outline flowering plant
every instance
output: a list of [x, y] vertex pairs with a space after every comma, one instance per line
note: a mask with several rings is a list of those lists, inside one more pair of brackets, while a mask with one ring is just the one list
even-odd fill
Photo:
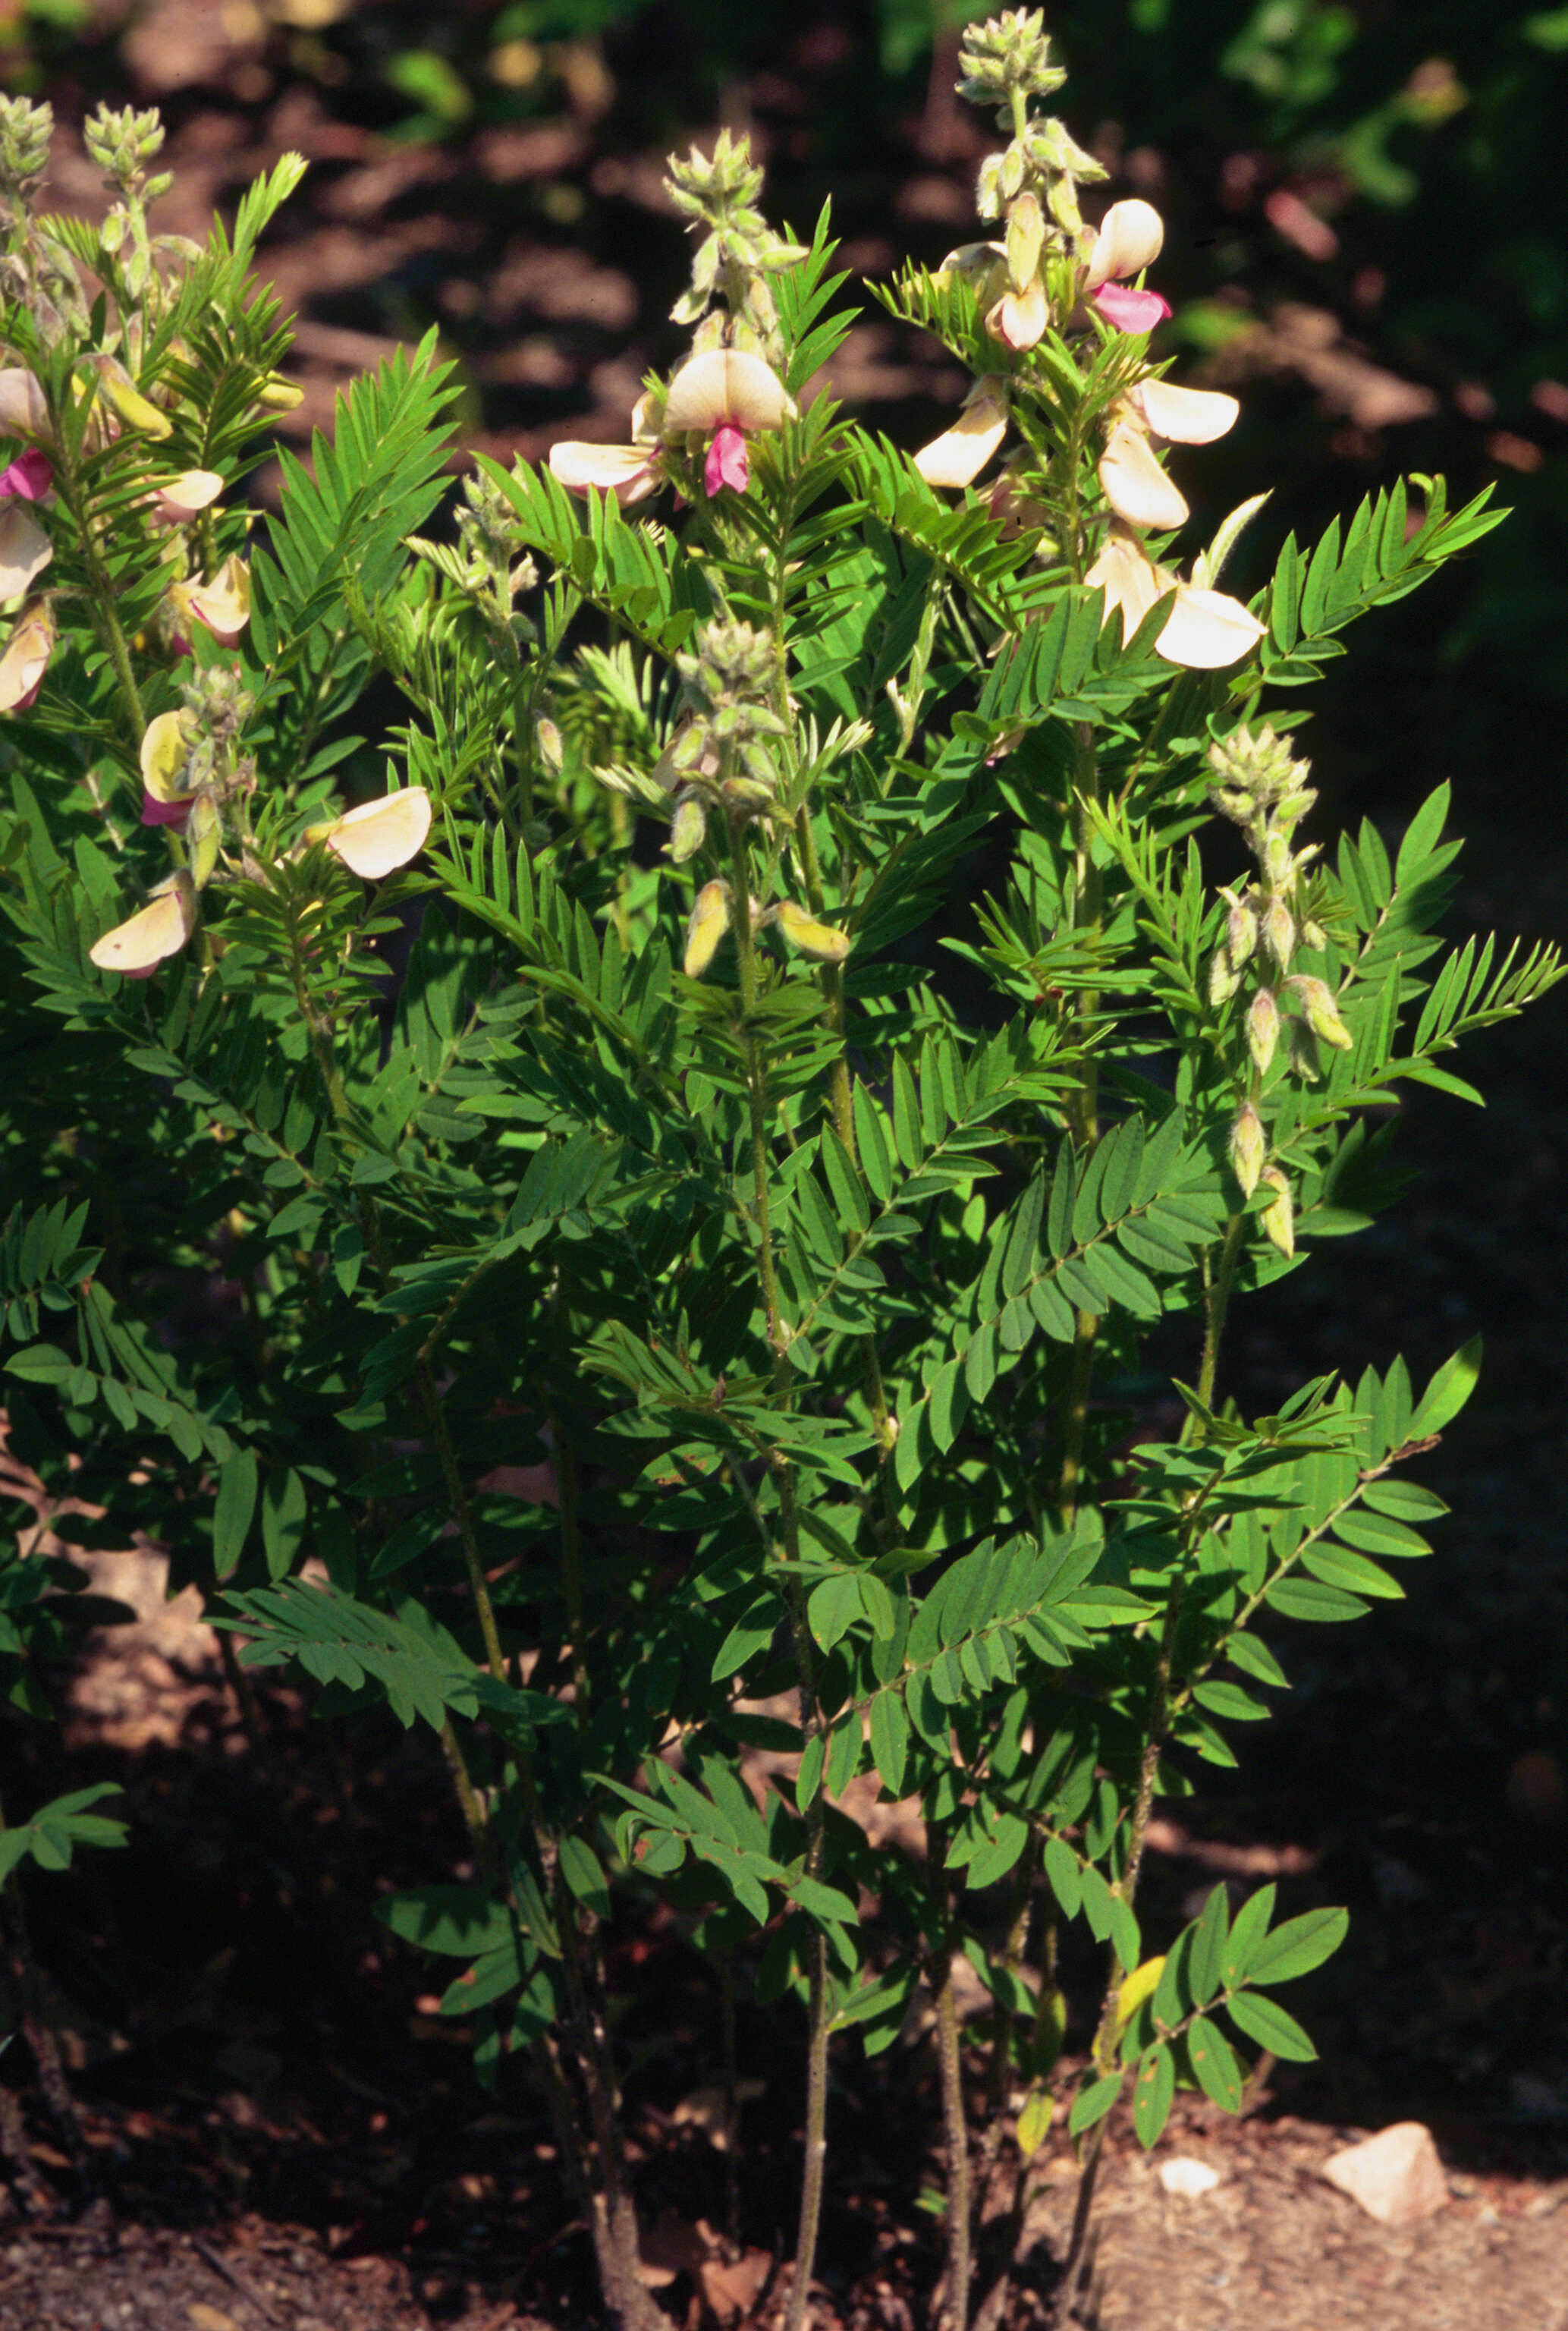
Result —
[[[1445, 1055], [1555, 981], [1558, 960], [1434, 937], [1453, 855], [1440, 788], [1390, 856], [1370, 825], [1326, 853], [1290, 702], [1361, 614], [1414, 587], [1497, 519], [1428, 479], [1378, 499], [1307, 555], [1289, 538], [1250, 602], [1219, 588], [1255, 503], [1231, 515], [1182, 581], [1164, 562], [1189, 510], [1163, 456], [1230, 427], [1234, 401], [1164, 377], [1150, 206], [1079, 207], [1099, 168], [1041, 104], [1061, 82], [1036, 14], [1012, 13], [966, 33], [962, 89], [1002, 121], [977, 199], [994, 236], [878, 293], [944, 342], [974, 382], [955, 424], [911, 460], [809, 390], [848, 328], [824, 218], [808, 245], [773, 234], [743, 146], [671, 166], [696, 245], [687, 359], [644, 394], [626, 446], [558, 445], [545, 470], [479, 461], [449, 543], [430, 539], [451, 387], [426, 348], [355, 387], [253, 550], [236, 492], [277, 393], [284, 333], [247, 273], [259, 227], [294, 181], [285, 163], [203, 252], [148, 235], [154, 125], [108, 116], [90, 129], [120, 197], [101, 234], [33, 214], [29, 109], [12, 109], [4, 410], [15, 510], [5, 858], [15, 995], [36, 1063], [8, 1099], [35, 1207], [11, 1370], [39, 1463], [81, 1462], [77, 1490], [156, 1530], [257, 1663], [290, 1664], [334, 1709], [369, 1691], [438, 1736], [471, 1837], [473, 1875], [382, 1903], [393, 1931], [458, 1963], [442, 2010], [467, 2021], [487, 2078], [526, 2061], [547, 2098], [612, 2317], [650, 2322], [607, 1994], [606, 1934], [659, 1907], [690, 1930], [725, 1994], [800, 2003], [806, 2056], [800, 2215], [784, 2320], [806, 2321], [826, 2181], [830, 2057], [895, 2049], [930, 2003], [946, 2164], [943, 2317], [1001, 2317], [1039, 2143], [1060, 2111], [1083, 2155], [1066, 2307], [1082, 2274], [1100, 2137], [1122, 2098], [1152, 2145], [1183, 2082], [1236, 2109], [1251, 2048], [1305, 2057], [1312, 2042], [1273, 1993], [1335, 1947], [1345, 1916], [1323, 1906], [1276, 1922], [1273, 1887], [1145, 1937], [1138, 1880], [1155, 1802], [1193, 1789], [1285, 1679], [1283, 1623], [1360, 1617], [1442, 1507], [1405, 1471], [1460, 1407], [1477, 1363], [1461, 1352], [1418, 1394], [1404, 1367], [1302, 1384], [1275, 1414], [1248, 1419], [1221, 1387], [1230, 1307], [1373, 1217], [1396, 1193], [1379, 1112], [1406, 1080], [1466, 1094]], [[326, 799], [371, 676], [395, 680], [408, 716], [383, 738], [392, 790], [344, 811]], [[1080, 1920], [1107, 1956], [1098, 2001], [1063, 1997], [1057, 1935]], [[1164, 1413], [1137, 1389], [1154, 1330], [1193, 1346]], [[218, 1287], [200, 1332], [157, 1343], [170, 1282]], [[850, 1812], [870, 1791], [913, 1803], [916, 1856]], [[961, 2031], [954, 1968], [967, 1958], [993, 2003], [982, 2042]], [[101, 1259], [50, 1232], [62, 1199], [105, 1215]], [[983, 845], [997, 887], [966, 899]], [[523, 1460], [537, 1497], [497, 1485]], [[110, 287], [90, 311], [74, 267]]]

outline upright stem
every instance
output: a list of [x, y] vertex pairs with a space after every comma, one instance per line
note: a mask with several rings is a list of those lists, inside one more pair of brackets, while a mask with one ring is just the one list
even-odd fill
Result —
[[938, 1881], [942, 1890], [941, 1963], [935, 2001], [942, 2108], [946, 2161], [946, 2211], [947, 2285], [946, 2316], [948, 2331], [967, 2331], [971, 2259], [971, 2199], [967, 2124], [963, 2082], [961, 2029], [952, 1976], [951, 1881], [945, 1869]]
[[125, 634], [119, 619], [112, 584], [103, 560], [101, 549], [82, 500], [80, 476], [73, 459], [66, 452], [63, 433], [60, 433], [52, 453], [59, 493], [76, 526], [89, 579], [90, 595], [98, 623], [132, 727], [135, 744], [139, 746], [147, 723]]
[[[1094, 856], [1094, 832], [1089, 808], [1099, 801], [1099, 775], [1092, 728], [1084, 722], [1077, 726], [1072, 812], [1075, 851], [1073, 929], [1098, 933], [1103, 908], [1103, 881]], [[1098, 1321], [1096, 1314], [1079, 1310], [1075, 1316], [1075, 1329], [1064, 1407], [1063, 1449], [1058, 1499], [1065, 1520], [1075, 1516], [1080, 1492]], [[1098, 1060], [1091, 1049], [1083, 1061], [1072, 1115], [1071, 1136], [1087, 1154], [1098, 1139]], [[1084, 1035], [1091, 1035], [1100, 1000], [1096, 991], [1084, 990], [1079, 996], [1078, 1014]]]
[[[857, 1159], [852, 1082], [848, 1066], [844, 985], [841, 966], [822, 965], [821, 975], [830, 1024], [838, 1042], [830, 1078], [830, 1100], [834, 1129], [852, 1161]], [[876, 1336], [869, 1334], [860, 1338], [861, 1364], [880, 1463], [885, 1466], [897, 1437], [888, 1403]], [[803, 804], [797, 815], [795, 829], [812, 913], [820, 918], [824, 905], [819, 860], [808, 805]]]
[[[790, 1402], [792, 1378], [787, 1326], [782, 1315], [774, 1251], [769, 1192], [769, 1159], [765, 1066], [753, 1025], [758, 994], [755, 943], [751, 923], [749, 867], [743, 827], [731, 821], [732, 925], [736, 946], [753, 1172], [753, 1204], [758, 1274], [774, 1362], [774, 1392], [781, 1408]], [[828, 2032], [826, 1939], [814, 1926], [807, 1947], [808, 2009], [808, 2066], [801, 2208], [785, 2331], [803, 2331], [818, 2238], [825, 2170]], [[800, 1690], [803, 1735], [808, 1743], [820, 1737], [822, 1727], [815, 1689], [814, 1665], [803, 1588], [793, 1574], [787, 1588]], [[775, 1451], [770, 1466], [779, 1498], [784, 1558], [792, 1575], [799, 1564], [799, 1536], [794, 1472], [784, 1454]], [[808, 1875], [819, 1876], [823, 1858], [824, 1826], [821, 1782], [806, 1812]]]

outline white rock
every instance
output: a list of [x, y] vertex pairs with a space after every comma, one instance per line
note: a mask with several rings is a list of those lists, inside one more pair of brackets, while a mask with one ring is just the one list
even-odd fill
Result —
[[1174, 2156], [1162, 2162], [1157, 2172], [1159, 2181], [1167, 2194], [1191, 2200], [1198, 2199], [1213, 2190], [1221, 2181], [1221, 2174], [1209, 2164], [1193, 2157]]
[[1430, 2131], [1421, 2123], [1405, 2122], [1391, 2126], [1374, 2136], [1335, 2154], [1323, 2166], [1322, 2174], [1382, 2224], [1399, 2225], [1423, 2219], [1442, 2207], [1448, 2199], [1447, 2180]]

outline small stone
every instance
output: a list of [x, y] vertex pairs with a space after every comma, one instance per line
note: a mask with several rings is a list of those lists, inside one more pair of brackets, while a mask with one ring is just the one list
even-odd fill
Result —
[[1208, 2193], [1221, 2183], [1221, 2174], [1209, 2164], [1193, 2157], [1174, 2156], [1163, 2162], [1157, 2171], [1158, 2179], [1166, 2193], [1183, 2199], [1195, 2200]]
[[1426, 2218], [1443, 2206], [1449, 2198], [1446, 2177], [1430, 2131], [1421, 2123], [1405, 2122], [1391, 2126], [1374, 2136], [1335, 2154], [1323, 2166], [1322, 2176], [1356, 2202], [1370, 2215], [1383, 2224], [1399, 2225]]

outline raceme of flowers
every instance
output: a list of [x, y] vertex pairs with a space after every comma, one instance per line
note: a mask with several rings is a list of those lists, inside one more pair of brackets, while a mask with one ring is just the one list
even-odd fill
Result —
[[[1169, 597], [1174, 604], [1154, 644], [1164, 660], [1192, 669], [1223, 669], [1236, 662], [1262, 635], [1264, 626], [1238, 600], [1185, 581], [1152, 560], [1143, 545], [1145, 533], [1175, 529], [1191, 515], [1186, 500], [1157, 457], [1156, 446], [1210, 443], [1235, 424], [1238, 401], [1221, 393], [1183, 388], [1151, 372], [1136, 381], [1113, 408], [1097, 471], [1110, 522], [1104, 543], [1084, 575], [1085, 584], [1104, 591], [1106, 621], [1119, 614], [1124, 639], [1130, 639], [1150, 610]], [[944, 261], [944, 271], [970, 280], [985, 308], [986, 329], [1014, 354], [1026, 353], [1042, 336], [1051, 318], [1044, 267], [1052, 240], [1037, 196], [1026, 188], [1011, 205], [1007, 240], [965, 246]], [[1097, 232], [1084, 227], [1071, 240], [1087, 259], [1074, 272], [1071, 304], [1084, 298], [1114, 331], [1145, 334], [1171, 312], [1163, 296], [1126, 282], [1152, 264], [1163, 246], [1164, 224], [1152, 205], [1133, 199], [1112, 205]], [[933, 487], [962, 490], [973, 484], [1007, 436], [1015, 376], [997, 373], [974, 381], [957, 421], [913, 457], [917, 471]]]

